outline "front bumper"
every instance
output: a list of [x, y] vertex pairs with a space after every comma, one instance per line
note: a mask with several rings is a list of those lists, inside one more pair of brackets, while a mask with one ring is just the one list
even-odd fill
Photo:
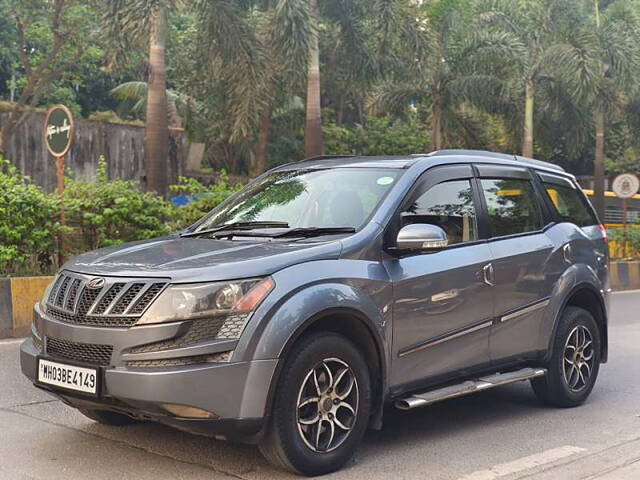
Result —
[[[66, 359], [42, 352], [30, 337], [22, 343], [20, 356], [22, 372], [38, 387], [45, 389], [75, 408], [104, 409], [127, 414], [134, 417], [152, 420], [195, 433], [211, 435], [237, 440], [249, 440], [260, 432], [265, 414], [269, 390], [278, 360], [234, 361], [227, 363], [208, 363], [156, 368], [134, 368], [127, 366], [127, 360], [137, 358], [129, 353], [132, 346], [163, 340], [176, 336], [180, 324], [124, 329], [98, 328], [66, 324], [46, 318], [36, 307], [34, 324], [41, 338], [51, 336], [76, 342], [97, 343], [107, 343], [114, 346], [111, 364], [101, 368], [102, 386], [99, 398], [72, 392], [54, 387], [36, 383], [38, 356], [64, 363]], [[194, 407], [215, 414], [216, 420], [182, 418], [171, 415], [160, 406], [164, 404], [170, 404]], [[201, 353], [204, 348], [216, 350], [215, 343], [210, 343], [190, 349]], [[154, 353], [155, 357], [168, 358], [165, 351]], [[150, 354], [142, 354], [146, 360]]]

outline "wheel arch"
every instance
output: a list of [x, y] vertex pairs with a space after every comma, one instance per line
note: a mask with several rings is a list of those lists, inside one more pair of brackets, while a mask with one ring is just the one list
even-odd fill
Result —
[[561, 307], [558, 311], [555, 318], [552, 334], [550, 340], [549, 347], [545, 356], [545, 361], [550, 358], [552, 351], [552, 346], [561, 317], [567, 307], [572, 306], [582, 308], [592, 314], [598, 327], [601, 339], [601, 362], [606, 363], [608, 356], [608, 329], [607, 312], [604, 299], [600, 293], [592, 284], [584, 282], [576, 285], [567, 293]]
[[363, 354], [369, 368], [374, 365], [374, 371], [370, 373], [372, 382], [373, 396], [372, 415], [370, 421], [370, 427], [377, 429], [381, 428], [385, 393], [387, 388], [387, 365], [385, 354], [384, 343], [373, 323], [364, 313], [355, 309], [346, 307], [334, 307], [325, 309], [309, 317], [294, 330], [282, 348], [279, 356], [281, 360], [278, 364], [270, 385], [266, 407], [266, 416], [270, 416], [273, 405], [273, 401], [285, 360], [298, 340], [315, 332], [333, 332], [341, 335], [353, 342]]

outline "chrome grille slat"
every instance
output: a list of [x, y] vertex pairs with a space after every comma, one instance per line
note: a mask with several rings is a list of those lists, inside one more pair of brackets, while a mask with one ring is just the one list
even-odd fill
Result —
[[63, 309], [67, 311], [74, 311], [75, 305], [76, 296], [81, 283], [80, 279], [76, 278], [72, 279], [68, 288], [67, 289], [63, 303], [64, 307]]
[[62, 282], [58, 291], [56, 297], [54, 304], [54, 306], [57, 306], [62, 308], [64, 304], [64, 299], [66, 295], [66, 291], [71, 280], [71, 277], [66, 277]]
[[144, 294], [141, 295], [140, 298], [134, 301], [128, 312], [129, 315], [136, 315], [138, 316], [144, 313], [145, 310], [160, 293], [164, 288], [167, 284], [157, 283], [152, 283], [149, 287]]
[[47, 301], [50, 305], [54, 303], [61, 284], [64, 280], [64, 276], [59, 276], [55, 282], [53, 287], [50, 293], [49, 297]]
[[156, 284], [150, 283], [145, 285], [144, 286], [131, 301], [126, 308], [122, 313], [126, 315], [131, 313], [131, 311], [136, 304], [141, 298], [144, 295], [148, 292], [150, 288], [151, 288]]
[[[131, 283], [125, 284], [116, 297], [112, 301], [108, 308], [105, 310], [104, 315], [115, 315], [122, 314], [126, 309], [129, 305], [127, 304], [123, 305], [123, 308], [120, 308], [120, 304], [126, 302], [127, 294], [137, 285], [140, 283], [138, 282]], [[128, 300], [131, 301], [131, 299]]]
[[104, 315], [108, 310], [112, 304], [115, 298], [119, 295], [120, 291], [124, 288], [126, 284], [122, 282], [113, 283], [109, 288], [105, 287], [104, 292], [98, 300], [94, 303], [94, 307], [89, 311], [88, 315]]
[[88, 285], [95, 277], [65, 271], [60, 274], [55, 283], [47, 303], [47, 314], [55, 320], [67, 323], [107, 327], [116, 327], [120, 328], [132, 326], [166, 286], [169, 281], [161, 279], [152, 279], [104, 277], [104, 285], [94, 289]]

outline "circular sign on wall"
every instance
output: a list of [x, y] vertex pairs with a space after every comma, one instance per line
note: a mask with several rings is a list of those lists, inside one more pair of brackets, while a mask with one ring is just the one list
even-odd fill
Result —
[[72, 115], [68, 108], [63, 105], [55, 105], [49, 109], [46, 116], [44, 129], [45, 143], [49, 151], [53, 156], [58, 157], [64, 156], [68, 151], [71, 145], [73, 137], [74, 125]]
[[636, 175], [628, 173], [624, 173], [617, 176], [614, 180], [612, 185], [612, 189], [615, 194], [620, 198], [629, 198], [636, 194], [640, 188], [640, 181]]

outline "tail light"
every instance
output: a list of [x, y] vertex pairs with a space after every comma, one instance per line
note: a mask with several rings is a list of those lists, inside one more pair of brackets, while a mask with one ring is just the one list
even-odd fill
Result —
[[602, 235], [602, 238], [606, 241], [608, 241], [608, 236], [607, 231], [604, 225], [600, 224], [599, 223], [598, 227]]

